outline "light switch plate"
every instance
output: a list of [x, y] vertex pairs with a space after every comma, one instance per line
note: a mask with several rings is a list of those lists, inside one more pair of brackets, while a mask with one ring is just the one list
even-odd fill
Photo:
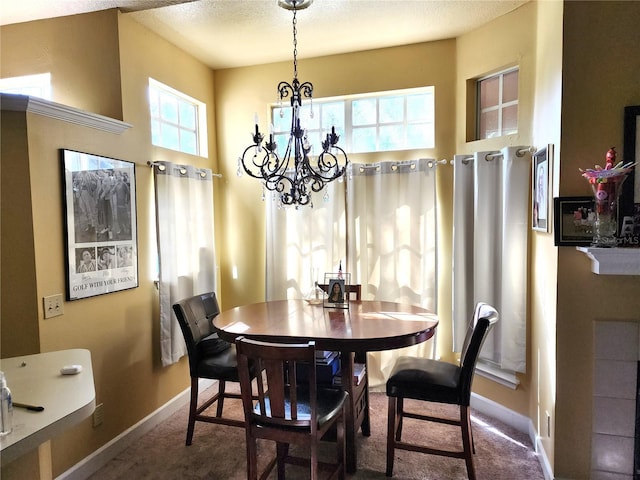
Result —
[[44, 307], [44, 318], [46, 319], [61, 315], [63, 315], [63, 298], [62, 294], [56, 294], [49, 296], [43, 297]]

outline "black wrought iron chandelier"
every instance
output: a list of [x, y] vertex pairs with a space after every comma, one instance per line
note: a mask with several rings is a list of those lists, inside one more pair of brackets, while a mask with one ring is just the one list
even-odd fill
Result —
[[263, 144], [264, 136], [260, 131], [256, 119], [255, 132], [251, 134], [253, 143], [245, 149], [238, 161], [238, 171], [239, 175], [244, 171], [249, 175], [262, 181], [265, 188], [276, 193], [282, 205], [312, 206], [312, 192], [319, 192], [330, 182], [343, 176], [348, 160], [345, 151], [337, 145], [339, 139], [334, 126], [321, 143], [322, 151], [313, 163], [309, 156], [312, 148], [307, 139], [307, 133], [300, 123], [300, 111], [303, 98], [308, 99], [312, 102], [313, 86], [311, 82], [300, 83], [297, 77], [297, 10], [306, 8], [313, 0], [279, 0], [279, 6], [293, 11], [293, 80], [291, 84], [282, 80], [277, 87], [279, 101], [289, 98], [292, 109], [292, 115], [290, 135], [284, 155], [280, 158], [277, 152], [277, 145], [271, 132], [268, 141]]

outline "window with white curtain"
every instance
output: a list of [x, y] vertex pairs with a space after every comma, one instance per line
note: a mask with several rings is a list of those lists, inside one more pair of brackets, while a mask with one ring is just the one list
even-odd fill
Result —
[[266, 260], [267, 279], [266, 284], [266, 300], [274, 300], [302, 298], [314, 287], [315, 282], [322, 283], [325, 272], [336, 272], [339, 264], [346, 261], [346, 223], [345, 182], [335, 181], [327, 184], [328, 201], [314, 203], [314, 208], [280, 208], [277, 201], [267, 201], [266, 224], [266, 247], [267, 251]]
[[177, 165], [170, 162], [155, 162], [153, 165], [154, 177], [157, 236], [159, 265], [160, 335], [162, 364], [166, 366], [176, 362], [187, 353], [182, 333], [172, 308], [173, 304], [183, 299], [196, 295], [215, 291], [215, 282], [214, 213], [212, 173], [210, 169], [200, 169], [187, 165]]
[[453, 305], [453, 335], [454, 351], [461, 351], [467, 326], [477, 302], [489, 303], [499, 311], [500, 318], [488, 336], [481, 353], [478, 371], [514, 389], [518, 382], [514, 372], [526, 372], [526, 314], [530, 163], [531, 155], [526, 147], [506, 147], [500, 152], [476, 152], [473, 156], [455, 155], [454, 160], [454, 186]]
[[[338, 264], [342, 261], [343, 270], [351, 275], [351, 283], [362, 285], [362, 299], [367, 300], [382, 300], [413, 304], [437, 312], [437, 275], [435, 162], [424, 160], [407, 162], [385, 162], [364, 165], [350, 164], [344, 184], [336, 181], [329, 184], [329, 200], [313, 208], [278, 208], [277, 202], [267, 201], [267, 300], [302, 298], [325, 273], [337, 271]], [[374, 387], [383, 385], [397, 356], [402, 353], [428, 356], [433, 354], [433, 340], [423, 344], [395, 351], [370, 353], [368, 359], [369, 383]]]

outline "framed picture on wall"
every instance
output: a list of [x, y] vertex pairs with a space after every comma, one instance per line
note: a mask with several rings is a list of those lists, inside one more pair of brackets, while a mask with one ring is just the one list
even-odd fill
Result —
[[532, 229], [538, 231], [545, 232], [549, 232], [551, 212], [551, 203], [549, 193], [551, 190], [551, 179], [553, 152], [553, 144], [550, 144], [545, 147], [535, 152], [532, 159]]
[[580, 196], [578, 197], [560, 197], [554, 198], [554, 238], [556, 246], [590, 246], [593, 239], [593, 223], [595, 220], [595, 202], [593, 196]]
[[623, 161], [627, 163], [639, 162], [630, 173], [622, 186], [622, 190], [619, 201], [619, 246], [640, 248], [640, 128], [640, 105], [624, 107], [624, 138]]
[[136, 200], [135, 163], [71, 150], [61, 149], [65, 214], [67, 300], [75, 300], [137, 287], [138, 281]]

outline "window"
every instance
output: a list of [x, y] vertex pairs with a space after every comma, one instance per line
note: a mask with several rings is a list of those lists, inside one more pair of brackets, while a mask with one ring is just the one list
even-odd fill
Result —
[[38, 74], [0, 79], [0, 91], [3, 93], [25, 95], [42, 98], [47, 100], [51, 100], [51, 73], [45, 73], [43, 74]]
[[[340, 146], [348, 153], [363, 153], [368, 152], [426, 148], [434, 148], [434, 86], [402, 91], [325, 99], [315, 99], [304, 103], [300, 110], [300, 124], [306, 131], [308, 141], [313, 148], [319, 149], [321, 142], [333, 126], [340, 137]], [[291, 126], [292, 107], [277, 104], [272, 106], [272, 121], [274, 138], [278, 146], [278, 155], [283, 156], [287, 147]]]
[[477, 80], [477, 139], [487, 139], [517, 133], [518, 93], [518, 69], [516, 68]]
[[157, 146], [174, 150], [189, 154], [207, 157], [206, 110], [205, 104], [157, 81], [149, 78], [149, 95], [151, 123], [152, 144]]

